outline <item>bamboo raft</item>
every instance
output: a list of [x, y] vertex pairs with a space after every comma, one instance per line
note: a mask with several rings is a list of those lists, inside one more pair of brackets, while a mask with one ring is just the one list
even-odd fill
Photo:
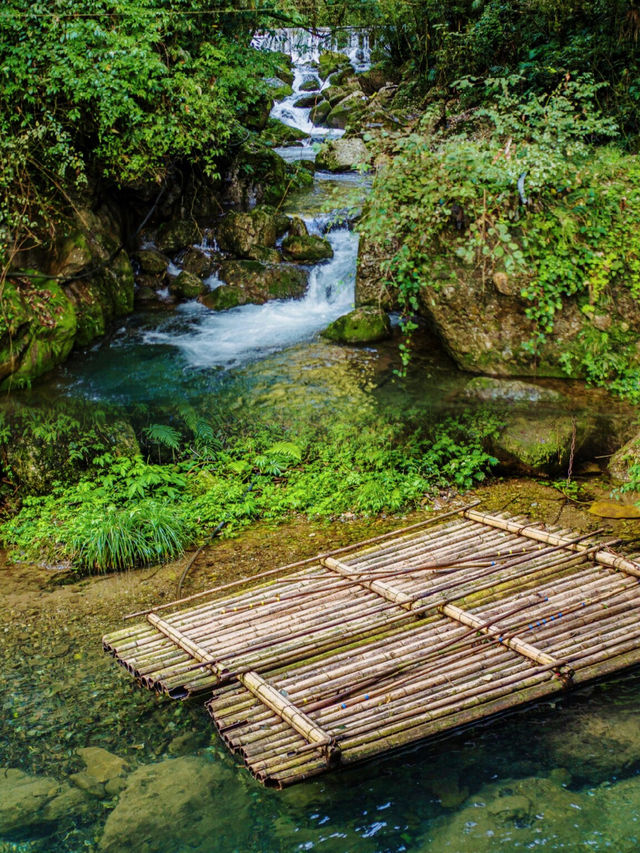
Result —
[[[268, 786], [284, 787], [338, 766], [361, 761], [424, 739], [434, 737], [640, 662], [640, 562], [613, 552], [612, 543], [530, 523], [526, 518], [482, 514], [471, 505], [353, 546], [258, 575], [261, 584], [235, 593], [229, 590], [246, 582], [236, 582], [134, 615], [144, 620], [103, 637], [103, 645], [143, 686], [177, 699], [206, 694], [206, 707], [225, 743], [241, 756], [253, 775]], [[164, 610], [190, 604], [167, 615]]]

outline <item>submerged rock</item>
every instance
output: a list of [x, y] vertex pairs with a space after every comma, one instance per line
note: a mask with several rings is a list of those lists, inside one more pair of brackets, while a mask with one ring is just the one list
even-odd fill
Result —
[[316, 156], [316, 164], [318, 168], [334, 172], [342, 172], [352, 170], [358, 165], [368, 165], [371, 161], [371, 156], [363, 140], [358, 137], [351, 137], [331, 141], [322, 147]]
[[528, 402], [556, 402], [562, 400], [562, 395], [555, 390], [516, 380], [499, 379], [492, 377], [475, 377], [467, 383], [463, 392], [465, 396], [487, 402], [494, 401], [508, 401], [517, 403]]
[[340, 317], [332, 323], [322, 332], [322, 336], [332, 341], [349, 344], [363, 344], [376, 342], [389, 338], [391, 334], [391, 325], [388, 315], [383, 311], [370, 307], [359, 308]]
[[304, 235], [290, 235], [283, 241], [282, 248], [284, 255], [290, 259], [301, 262], [309, 262], [313, 263], [333, 257], [334, 253], [329, 241], [323, 238], [313, 235]]
[[[226, 850], [249, 849], [251, 825], [248, 809], [250, 801], [230, 770], [207, 757], [192, 756], [172, 759], [140, 768], [130, 775], [116, 807], [108, 816], [98, 848], [102, 853], [166, 853], [189, 848]], [[242, 827], [246, 827], [247, 837], [242, 841]]]
[[12, 840], [46, 836], [55, 831], [59, 822], [65, 819], [71, 822], [85, 814], [88, 809], [86, 797], [81, 791], [51, 777], [30, 775], [20, 769], [3, 767], [0, 771], [0, 836]]

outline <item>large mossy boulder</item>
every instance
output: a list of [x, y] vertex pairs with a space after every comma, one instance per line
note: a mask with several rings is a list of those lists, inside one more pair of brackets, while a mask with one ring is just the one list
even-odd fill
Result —
[[322, 332], [322, 336], [329, 340], [339, 343], [352, 344], [365, 344], [372, 343], [387, 339], [391, 336], [391, 326], [389, 317], [385, 312], [372, 307], [358, 308], [334, 321]]
[[154, 276], [162, 277], [166, 274], [170, 261], [168, 257], [157, 250], [152, 248], [140, 249], [134, 256], [134, 260], [137, 262], [142, 273]]
[[186, 270], [182, 270], [170, 283], [169, 289], [174, 297], [185, 299], [192, 299], [197, 297], [206, 291], [206, 287], [200, 277]]
[[223, 310], [245, 304], [262, 304], [273, 299], [294, 299], [303, 297], [308, 285], [308, 272], [293, 264], [272, 264], [249, 260], [247, 261], [226, 261], [220, 265], [218, 276], [225, 283], [209, 293], [204, 294], [200, 301], [206, 306], [214, 310]]
[[263, 142], [270, 146], [277, 147], [283, 147], [301, 144], [304, 140], [308, 138], [308, 134], [298, 128], [290, 126], [277, 119], [270, 118], [261, 134], [261, 138]]
[[78, 321], [74, 305], [58, 282], [33, 273], [33, 278], [13, 276], [5, 280], [2, 296], [2, 311], [0, 318], [0, 387], [4, 389], [22, 387], [63, 361], [71, 351], [76, 336]]
[[190, 247], [185, 253], [180, 261], [182, 268], [186, 271], [202, 278], [208, 277], [213, 271], [215, 264], [214, 260], [211, 255], [204, 251], [195, 247]]
[[333, 172], [342, 172], [353, 170], [356, 166], [367, 165], [371, 162], [371, 156], [363, 140], [359, 136], [334, 140], [324, 145], [318, 152], [316, 159], [317, 168]]
[[491, 450], [501, 463], [507, 467], [530, 474], [550, 474], [566, 472], [572, 453], [577, 456], [591, 437], [594, 425], [584, 417], [576, 418], [568, 414], [540, 412], [533, 414], [528, 410], [517, 410], [505, 416], [503, 426], [499, 434], [491, 440]]
[[341, 100], [334, 106], [326, 117], [326, 124], [330, 127], [336, 129], [345, 129], [349, 125], [355, 125], [361, 119], [368, 100], [364, 93], [360, 92], [353, 92]]
[[120, 795], [116, 806], [109, 814], [97, 849], [102, 853], [163, 853], [185, 849], [185, 843], [193, 850], [215, 849], [222, 850], [249, 849], [253, 844], [248, 809], [249, 800], [231, 771], [221, 761], [205, 756], [184, 756], [141, 767], [128, 777], [126, 787]]
[[242, 258], [251, 258], [254, 249], [272, 248], [275, 244], [281, 227], [279, 215], [267, 208], [260, 206], [248, 212], [231, 211], [219, 224], [217, 234], [218, 243], [222, 251], [230, 253]]
[[318, 74], [321, 80], [325, 80], [334, 73], [347, 68], [352, 68], [349, 58], [346, 54], [333, 51], [326, 51], [320, 54], [318, 61]]
[[311, 109], [309, 116], [311, 122], [317, 126], [324, 126], [327, 117], [331, 111], [331, 105], [326, 101], [320, 101], [316, 106]]
[[332, 258], [334, 253], [330, 243], [327, 239], [315, 235], [291, 234], [282, 242], [282, 249], [285, 257], [298, 262], [309, 263], [315, 263], [323, 260]]

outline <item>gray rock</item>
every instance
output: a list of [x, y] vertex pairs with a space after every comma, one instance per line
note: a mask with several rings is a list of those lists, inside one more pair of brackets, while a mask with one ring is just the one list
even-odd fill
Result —
[[249, 849], [251, 828], [248, 810], [250, 801], [230, 770], [205, 756], [198, 756], [172, 759], [140, 768], [128, 777], [127, 786], [121, 794], [117, 806], [108, 816], [98, 848], [102, 853], [167, 853], [183, 849], [187, 841], [190, 848], [228, 850]]
[[336, 139], [324, 145], [317, 154], [316, 164], [319, 169], [323, 169], [333, 172], [342, 172], [352, 170], [357, 165], [363, 164], [368, 165], [371, 161], [371, 156], [363, 140], [358, 137]]
[[307, 227], [305, 223], [301, 218], [297, 217], [293, 217], [290, 224], [289, 231], [289, 236], [308, 236], [308, 231]]

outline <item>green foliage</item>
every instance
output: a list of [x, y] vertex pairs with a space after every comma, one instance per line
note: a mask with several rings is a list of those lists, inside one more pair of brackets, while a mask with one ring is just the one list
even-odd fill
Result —
[[57, 0], [52, 3], [6, 0], [0, 12], [0, 226], [36, 243], [47, 223], [52, 228], [59, 211], [74, 205], [74, 196], [102, 176], [120, 186], [145, 181], [160, 184], [176, 163], [186, 161], [215, 176], [219, 157], [240, 131], [243, 117], [266, 97], [267, 89], [261, 78], [273, 72], [273, 59], [249, 47], [251, 33], [265, 21], [247, 5], [214, 0], [166, 2], [162, 0]]
[[360, 513], [397, 512], [420, 502], [427, 494], [452, 485], [464, 491], [483, 479], [496, 460], [483, 449], [483, 440], [497, 429], [497, 422], [488, 414], [475, 419], [449, 419], [428, 435], [419, 429], [369, 416], [358, 423], [334, 424], [324, 433], [310, 428], [298, 434], [288, 434], [278, 425], [236, 431], [223, 441], [213, 432], [208, 451], [202, 442], [197, 452], [184, 441], [180, 449], [182, 459], [174, 464], [158, 465], [136, 458], [115, 458], [107, 452], [93, 460], [99, 472], [72, 485], [57, 485], [48, 496], [25, 498], [22, 510], [2, 527], [2, 536], [17, 558], [67, 563], [82, 571], [122, 569], [170, 559], [224, 521], [228, 535], [259, 518], [280, 519], [301, 511], [310, 516], [335, 516], [348, 511]]
[[599, 384], [606, 384], [638, 400], [640, 393], [628, 326], [600, 333], [587, 322], [599, 310], [606, 313], [614, 288], [635, 300], [640, 296], [640, 261], [634, 237], [640, 230], [640, 167], [637, 159], [610, 145], [594, 147], [593, 139], [605, 140], [616, 134], [615, 124], [600, 112], [596, 101], [601, 87], [589, 76], [564, 81], [547, 98], [533, 92], [517, 93], [523, 78], [513, 76], [477, 82], [466, 78], [456, 85], [465, 97], [479, 98], [475, 88], [482, 88], [482, 106], [468, 111], [455, 136], [450, 133], [415, 133], [399, 143], [397, 159], [377, 179], [362, 227], [368, 239], [383, 247], [387, 280], [397, 288], [406, 312], [416, 311], [420, 293], [456, 281], [458, 276], [475, 277], [480, 289], [497, 271], [517, 283], [522, 296], [530, 302], [527, 314], [535, 324], [536, 336], [523, 347], [534, 354], [553, 331], [555, 319], [569, 297], [576, 300], [585, 317], [585, 329], [563, 361]]

